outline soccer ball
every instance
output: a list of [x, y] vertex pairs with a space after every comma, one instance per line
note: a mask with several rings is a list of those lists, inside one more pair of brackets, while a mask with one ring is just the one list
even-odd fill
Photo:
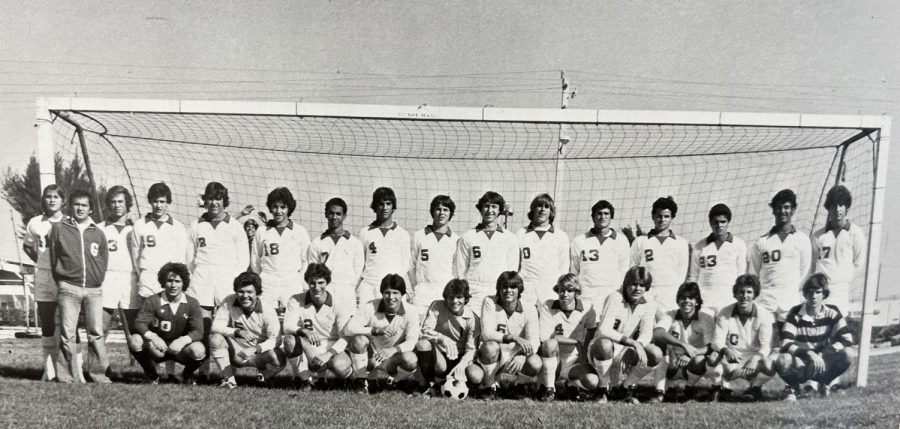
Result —
[[451, 377], [447, 379], [445, 383], [441, 387], [441, 392], [444, 397], [460, 400], [465, 399], [469, 392], [469, 390], [465, 382], [456, 379]]

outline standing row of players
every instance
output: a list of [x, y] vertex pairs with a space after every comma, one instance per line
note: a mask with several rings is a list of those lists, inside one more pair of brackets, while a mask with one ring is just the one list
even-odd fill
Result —
[[[789, 306], [799, 301], [799, 285], [811, 266], [813, 247], [817, 256], [814, 267], [831, 278], [831, 300], [845, 308], [854, 269], [860, 262], [865, 237], [845, 216], [852, 200], [847, 189], [839, 185], [829, 192], [825, 205], [829, 213], [827, 226], [815, 234], [814, 245], [790, 224], [797, 200], [790, 190], [779, 191], [771, 202], [776, 225], [753, 244], [747, 258], [746, 245], [727, 231], [732, 215], [725, 205], [714, 205], [709, 216], [712, 233], [689, 250], [688, 242], [669, 229], [678, 207], [670, 197], [657, 200], [651, 210], [655, 228], [631, 243], [610, 226], [615, 213], [611, 203], [601, 200], [591, 208], [595, 227], [570, 243], [566, 234], [554, 227], [555, 207], [551, 196], [542, 193], [530, 204], [529, 225], [513, 235], [498, 224], [506, 204], [501, 195], [489, 191], [476, 204], [483, 222], [460, 237], [448, 228], [456, 206], [448, 196], [437, 196], [431, 204], [432, 224], [411, 237], [391, 219], [398, 204], [391, 188], [378, 188], [373, 195], [374, 222], [362, 230], [358, 239], [342, 228], [348, 206], [338, 197], [325, 203], [328, 230], [310, 242], [306, 229], [290, 220], [297, 202], [286, 188], [276, 188], [266, 199], [273, 219], [255, 237], [248, 250], [241, 225], [227, 213], [228, 191], [218, 182], [210, 182], [202, 196], [207, 212], [186, 229], [166, 212], [172, 195], [165, 183], [153, 184], [147, 196], [153, 211], [132, 226], [127, 216], [133, 202], [125, 187], [111, 187], [106, 196], [110, 215], [102, 228], [108, 245], [99, 242], [97, 255], [109, 255], [108, 270], [84, 270], [83, 288], [103, 288], [102, 306], [108, 319], [114, 308], [123, 307], [130, 325], [143, 299], [153, 293], [158, 267], [167, 262], [187, 262], [194, 279], [188, 293], [198, 299], [209, 326], [213, 310], [230, 292], [231, 280], [248, 265], [262, 277], [269, 307], [284, 307], [291, 296], [304, 289], [303, 271], [307, 262], [325, 263], [335, 274], [333, 293], [338, 304], [355, 307], [376, 297], [380, 280], [390, 273], [412, 280], [413, 302], [422, 310], [438, 297], [445, 281], [457, 277], [468, 280], [473, 298], [469, 303], [473, 310], [493, 290], [494, 280], [503, 271], [518, 271], [524, 281], [523, 299], [530, 305], [553, 296], [552, 286], [559, 275], [571, 270], [579, 280], [586, 296], [598, 303], [618, 288], [625, 271], [631, 265], [645, 266], [657, 279], [654, 296], [663, 306], [672, 306], [677, 288], [683, 279], [696, 280], [712, 308], [721, 308], [728, 300], [732, 279], [747, 270], [759, 274], [763, 284], [760, 305], [783, 320]], [[54, 324], [59, 278], [53, 265], [58, 261], [45, 254], [52, 225], [62, 219], [61, 208], [64, 201], [61, 189], [48, 186], [43, 195], [45, 214], [29, 223], [25, 249], [39, 262], [35, 282], [46, 355], [55, 356]], [[92, 208], [91, 198], [83, 198], [87, 222]], [[63, 321], [61, 348], [71, 338]], [[90, 340], [103, 332], [101, 327], [89, 332]], [[73, 210], [72, 224], [79, 223], [77, 210]], [[80, 233], [88, 236], [89, 225]]]

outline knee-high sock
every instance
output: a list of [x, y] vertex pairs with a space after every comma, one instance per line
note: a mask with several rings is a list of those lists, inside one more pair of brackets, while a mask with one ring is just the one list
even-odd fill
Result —
[[350, 355], [352, 370], [353, 368], [353, 378], [364, 378], [366, 377], [368, 362], [368, 353], [351, 353]]
[[539, 374], [540, 380], [543, 385], [548, 388], [555, 388], [555, 384], [556, 372], [559, 365], [559, 359], [556, 355], [552, 357], [548, 357], [542, 358], [543, 364]]
[[496, 381], [496, 377], [499, 367], [499, 362], [488, 364], [481, 364], [484, 372], [484, 378], [483, 385], [488, 386], [493, 385]]
[[668, 367], [668, 362], [664, 358], [664, 360], [654, 367], [653, 366], [652, 373], [653, 373], [652, 377], [656, 390], [660, 391], [664, 391], [666, 387]]
[[613, 363], [613, 359], [608, 359], [606, 360], [594, 360], [593, 365], [598, 375], [599, 379], [599, 388], [608, 388], [610, 384], [610, 371]]
[[646, 366], [642, 367], [635, 365], [630, 368], [626, 377], [622, 384], [625, 386], [630, 386], [636, 384], [640, 380], [650, 373], [653, 372], [655, 367]]

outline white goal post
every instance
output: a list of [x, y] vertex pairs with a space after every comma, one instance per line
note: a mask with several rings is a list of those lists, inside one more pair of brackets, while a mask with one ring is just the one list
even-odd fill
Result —
[[590, 228], [590, 207], [597, 199], [608, 199], [616, 208], [615, 227], [650, 225], [650, 204], [660, 196], [673, 195], [679, 206], [673, 229], [693, 242], [709, 234], [706, 213], [714, 203], [726, 202], [735, 214], [731, 230], [749, 243], [772, 226], [772, 215], [767, 203], [779, 189], [790, 188], [797, 192], [799, 205], [793, 223], [808, 234], [825, 224], [824, 195], [833, 184], [844, 183], [854, 192], [850, 218], [867, 232], [868, 246], [865, 270], [856, 277], [855, 298], [863, 303], [857, 386], [866, 386], [872, 317], [878, 285], [884, 201], [891, 118], [886, 116], [605, 110], [446, 107], [181, 100], [39, 98], [36, 107], [37, 150], [42, 186], [54, 183], [54, 156], [83, 161], [99, 188], [122, 184], [134, 193], [136, 214], [146, 211], [146, 191], [153, 182], [164, 181], [172, 187], [174, 201], [169, 211], [185, 223], [201, 213], [195, 202], [207, 181], [218, 180], [230, 188], [232, 213], [251, 203], [264, 210], [265, 195], [276, 186], [288, 186], [299, 201], [295, 218], [315, 234], [323, 231], [322, 206], [331, 196], [342, 196], [349, 205], [348, 225], [354, 233], [372, 220], [368, 205], [374, 188], [389, 185], [398, 193], [397, 221], [412, 232], [428, 223], [428, 203], [435, 194], [449, 194], [458, 204], [452, 227], [463, 232], [479, 221], [473, 203], [488, 189], [504, 194], [514, 213], [509, 222], [513, 229], [524, 226], [529, 202], [537, 193], [551, 192], [558, 205], [556, 224], [572, 236]]

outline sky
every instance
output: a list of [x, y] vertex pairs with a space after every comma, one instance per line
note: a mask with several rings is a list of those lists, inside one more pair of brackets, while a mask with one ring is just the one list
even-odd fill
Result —
[[[133, 98], [266, 100], [381, 104], [558, 108], [561, 69], [577, 91], [572, 108], [643, 110], [681, 110], [858, 114], [900, 116], [900, 59], [895, 46], [900, 37], [900, 5], [890, 1], [815, 1], [771, 2], [747, 1], [564, 2], [464, 1], [428, 2], [330, 1], [288, 2], [206, 1], [182, 2], [15, 2], [2, 0], [0, 23], [0, 169], [23, 170], [35, 147], [34, 100], [40, 96]], [[882, 278], [900, 277], [900, 242], [885, 235]], [[0, 258], [14, 259], [8, 204], [0, 200]], [[900, 208], [900, 173], [888, 172], [886, 219]], [[900, 294], [900, 284], [884, 284], [880, 296]], [[894, 166], [900, 159], [900, 149], [893, 150], [889, 159]]]

